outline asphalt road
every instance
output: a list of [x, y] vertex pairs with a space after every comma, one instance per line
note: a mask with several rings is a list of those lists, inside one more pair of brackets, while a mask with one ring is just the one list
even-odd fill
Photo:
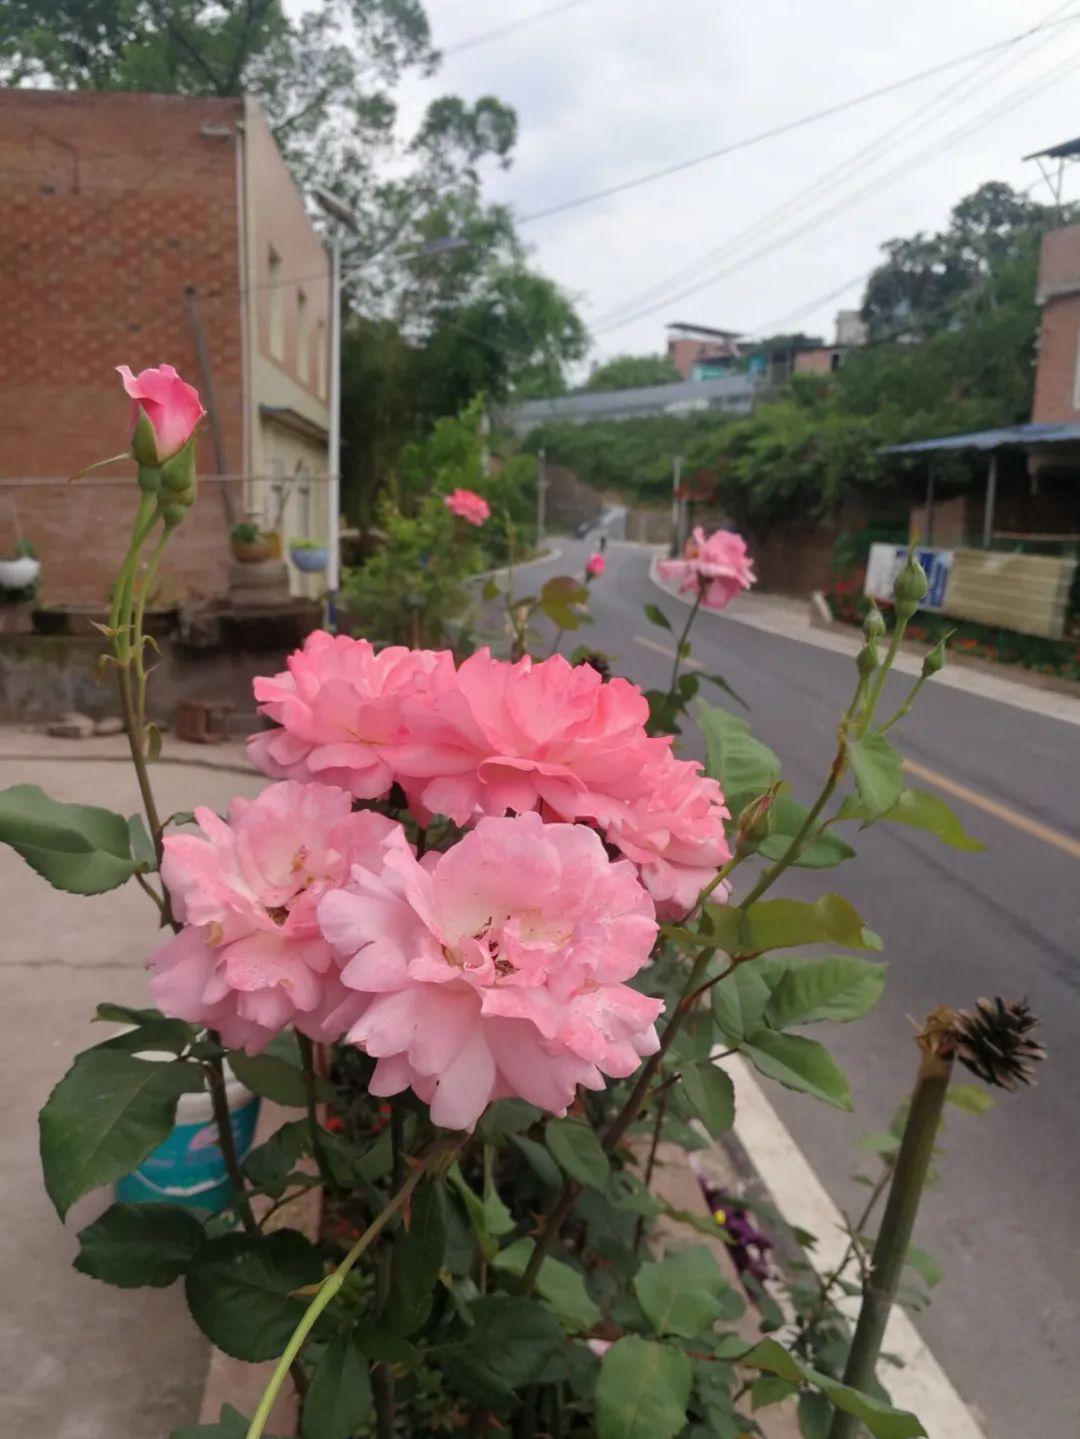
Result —
[[[941, 1002], [967, 1007], [981, 994], [1026, 995], [1044, 1022], [1041, 1036], [1051, 1051], [1035, 1090], [1001, 1096], [995, 1109], [980, 1118], [952, 1111], [943, 1143], [942, 1180], [925, 1198], [915, 1240], [940, 1260], [946, 1273], [930, 1308], [915, 1321], [957, 1388], [974, 1407], [992, 1439], [1039, 1435], [1059, 1439], [1080, 1435], [1080, 1388], [1075, 1379], [1080, 1333], [1080, 869], [1077, 858], [1006, 820], [950, 798], [965, 827], [989, 847], [982, 853], [955, 852], [916, 830], [880, 824], [858, 838], [859, 858], [831, 871], [797, 872], [780, 892], [811, 898], [829, 888], [848, 897], [884, 939], [890, 970], [885, 998], [870, 1016], [852, 1025], [830, 1025], [826, 1040], [850, 1077], [856, 1113], [846, 1116], [769, 1083], [768, 1095], [840, 1206], [854, 1210], [867, 1192], [850, 1181], [862, 1132], [883, 1129], [913, 1080], [916, 1061], [911, 1022]], [[1080, 839], [1080, 728], [1002, 703], [930, 684], [894, 736], [904, 755], [1041, 825]], [[853, 661], [842, 655], [706, 613], [694, 628], [694, 655], [710, 671], [722, 673], [748, 702], [753, 731], [779, 754], [797, 799], [815, 797], [834, 749], [836, 722], [854, 682]], [[647, 686], [666, 687], [672, 661], [639, 641], [672, 646], [675, 639], [643, 618], [642, 603], [658, 602], [679, 630], [687, 610], [649, 584], [647, 551], [611, 544], [606, 574], [592, 587], [592, 623], [579, 638], [617, 657], [617, 671]], [[532, 594], [549, 574], [581, 572], [591, 546], [563, 541], [561, 559], [518, 576], [516, 592]], [[898, 705], [911, 681], [892, 676], [884, 700]], [[683, 752], [701, 757], [700, 741], [689, 736]]]

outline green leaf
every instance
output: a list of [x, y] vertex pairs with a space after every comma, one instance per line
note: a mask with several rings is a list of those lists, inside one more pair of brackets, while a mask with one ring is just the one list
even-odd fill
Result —
[[669, 621], [663, 611], [654, 603], [647, 603], [642, 607], [647, 618], [655, 625], [666, 630], [670, 630], [671, 626]]
[[485, 601], [491, 601], [500, 593], [500, 589], [494, 577], [488, 577], [485, 582], [482, 589], [482, 596]]
[[994, 1107], [996, 1100], [986, 1089], [974, 1084], [951, 1084], [946, 1094], [946, 1101], [960, 1109], [973, 1114], [982, 1114]]
[[178, 1056], [193, 1043], [197, 1031], [195, 1027], [181, 1020], [168, 1019], [159, 1016], [137, 1024], [123, 1032], [113, 1035], [93, 1048], [97, 1050], [120, 1051], [132, 1054], [171, 1053]]
[[776, 1375], [760, 1375], [752, 1385], [750, 1390], [751, 1410], [755, 1413], [759, 1410], [784, 1401], [796, 1392], [798, 1386]]
[[849, 902], [834, 894], [828, 894], [813, 903], [785, 898], [760, 901], [744, 909], [728, 905], [707, 905], [706, 912], [713, 929], [716, 944], [731, 955], [758, 954], [774, 950], [817, 943], [837, 943], [853, 948], [879, 949], [881, 943], [864, 925], [860, 915]]
[[522, 1387], [536, 1381], [551, 1360], [563, 1350], [565, 1342], [561, 1327], [543, 1305], [521, 1296], [490, 1295], [475, 1299], [468, 1310], [472, 1321], [466, 1341], [435, 1356], [452, 1387], [480, 1403], [505, 1408], [514, 1404]]
[[875, 1439], [917, 1439], [927, 1433], [913, 1414], [895, 1408], [878, 1399], [861, 1393], [815, 1370], [785, 1350], [773, 1339], [764, 1339], [746, 1356], [742, 1363], [779, 1375], [793, 1383], [805, 1382], [825, 1395], [836, 1408], [853, 1415], [866, 1425]]
[[[785, 854], [794, 836], [799, 833], [809, 810], [787, 795], [776, 795], [769, 810], [770, 834], [758, 845], [758, 852], [770, 860], [778, 860]], [[855, 855], [854, 849], [831, 831], [826, 831], [808, 843], [804, 841], [798, 857], [792, 862], [796, 867], [815, 868], [830, 868]]]
[[228, 1234], [206, 1242], [188, 1268], [185, 1285], [188, 1307], [199, 1328], [223, 1353], [248, 1362], [258, 1362], [279, 1357], [307, 1306], [307, 1301], [291, 1297], [295, 1291], [323, 1280], [323, 1265], [317, 1249], [297, 1230], [283, 1229], [267, 1235]]
[[393, 1247], [392, 1288], [384, 1317], [387, 1325], [396, 1335], [409, 1336], [421, 1327], [430, 1313], [446, 1246], [446, 1228], [436, 1182], [427, 1182], [414, 1193], [408, 1230], [397, 1235]]
[[[171, 1432], [170, 1439], [246, 1439], [250, 1422], [229, 1404], [222, 1406], [218, 1422], [205, 1425], [186, 1426]], [[265, 1435], [263, 1439], [280, 1439], [280, 1436]]]
[[18, 785], [0, 791], [0, 842], [10, 845], [39, 874], [55, 888], [82, 895], [101, 894], [124, 884], [140, 866], [131, 851], [131, 837], [126, 819], [104, 808], [56, 802], [35, 785]]
[[809, 1094], [840, 1109], [850, 1110], [852, 1106], [847, 1079], [826, 1049], [815, 1040], [768, 1030], [762, 1030], [747, 1039], [741, 1050], [760, 1073], [791, 1089]]
[[202, 1070], [189, 1063], [145, 1061], [118, 1051], [92, 1050], [79, 1055], [69, 1071], [54, 1088], [39, 1117], [41, 1155], [46, 1189], [62, 1220], [73, 1202], [98, 1186], [112, 1182], [131, 1172], [172, 1132], [179, 1095], [203, 1090]]
[[369, 1368], [351, 1332], [345, 1331], [334, 1336], [316, 1368], [303, 1403], [301, 1431], [302, 1439], [351, 1439], [359, 1427], [373, 1415], [373, 1399]]
[[151, 1008], [135, 1008], [111, 1002], [101, 1002], [96, 1007], [95, 1016], [97, 1020], [126, 1024], [137, 1026], [166, 1018], [159, 1009]]
[[730, 1130], [734, 1124], [735, 1098], [732, 1080], [726, 1071], [709, 1060], [684, 1067], [681, 1071], [683, 1089], [692, 1108], [713, 1139]]
[[710, 1250], [701, 1244], [667, 1254], [662, 1260], [643, 1263], [633, 1278], [634, 1291], [649, 1322], [658, 1335], [672, 1334], [691, 1339], [701, 1337], [718, 1319], [734, 1317], [742, 1311], [742, 1303], [721, 1272]]
[[353, 1327], [352, 1334], [354, 1343], [369, 1360], [390, 1364], [399, 1364], [409, 1368], [416, 1367], [420, 1361], [420, 1354], [416, 1347], [403, 1338], [389, 1334], [379, 1322], [362, 1322]]
[[987, 848], [983, 842], [967, 834], [956, 814], [938, 797], [923, 791], [905, 789], [898, 802], [884, 817], [888, 821], [901, 823], [930, 832], [951, 848], [971, 852], [983, 851]]
[[557, 1189], [562, 1186], [562, 1174], [547, 1149], [539, 1143], [524, 1136], [515, 1134], [510, 1136], [511, 1142], [520, 1152], [526, 1161], [543, 1183], [550, 1188]]
[[[536, 1290], [563, 1327], [572, 1332], [587, 1332], [597, 1324], [602, 1316], [601, 1310], [588, 1294], [583, 1275], [568, 1264], [549, 1258], [544, 1258], [536, 1282]], [[511, 1274], [519, 1278], [523, 1275], [534, 1250], [534, 1239], [522, 1238], [498, 1253], [492, 1263], [494, 1269]]]
[[849, 738], [846, 742], [847, 754], [864, 814], [864, 824], [870, 824], [883, 817], [897, 804], [904, 790], [900, 756], [891, 743], [880, 734], [870, 734], [856, 739]]
[[693, 1378], [690, 1360], [681, 1350], [631, 1335], [619, 1339], [603, 1356], [595, 1393], [596, 1439], [672, 1439], [684, 1426]]
[[157, 871], [157, 858], [153, 843], [141, 814], [136, 813], [130, 816], [127, 821], [130, 851], [132, 857], [140, 868], [148, 872]]
[[280, 1198], [287, 1186], [286, 1181], [300, 1158], [309, 1151], [310, 1135], [307, 1120], [297, 1120], [282, 1125], [263, 1143], [250, 1151], [243, 1164], [244, 1172], [253, 1185], [272, 1198]]
[[832, 1406], [822, 1393], [807, 1390], [800, 1394], [797, 1409], [797, 1416], [801, 1434], [804, 1439], [827, 1439], [833, 1412]]
[[765, 1010], [766, 1022], [775, 1029], [827, 1020], [849, 1021], [864, 1015], [878, 1003], [884, 990], [886, 966], [851, 956], [835, 956], [823, 960], [790, 964], [773, 991]]
[[943, 1276], [943, 1270], [941, 1265], [935, 1257], [926, 1251], [915, 1246], [909, 1246], [906, 1255], [906, 1263], [914, 1269], [922, 1279], [928, 1288], [933, 1288], [940, 1282]]
[[706, 743], [706, 773], [718, 781], [727, 796], [751, 796], [762, 792], [779, 779], [781, 771], [780, 761], [773, 751], [753, 737], [747, 724], [724, 709], [701, 700], [697, 706], [698, 721]]
[[465, 1206], [484, 1257], [490, 1261], [498, 1249], [498, 1237], [515, 1227], [515, 1222], [492, 1186], [485, 1186], [486, 1191], [483, 1199], [472, 1190], [461, 1173], [459, 1165], [455, 1163], [448, 1172], [448, 1181], [460, 1196]]
[[729, 695], [745, 709], [749, 711], [749, 706], [746, 702], [723, 676], [716, 674], [705, 674], [704, 678], [714, 684]]
[[146, 758], [149, 763], [157, 762], [162, 750], [162, 734], [157, 724], [151, 721], [146, 726]]
[[725, 1039], [733, 1046], [738, 1046], [751, 1034], [765, 1026], [764, 1014], [774, 986], [784, 971], [784, 962], [770, 964], [767, 960], [756, 960], [741, 965], [712, 988], [712, 1004], [714, 1017]]
[[270, 1053], [263, 1053], [252, 1056], [241, 1050], [230, 1050], [226, 1059], [238, 1081], [254, 1093], [285, 1107], [306, 1108], [307, 1092], [302, 1071], [299, 1066]]
[[150, 1203], [142, 1204], [115, 1203], [77, 1235], [80, 1249], [73, 1266], [79, 1271], [120, 1288], [166, 1287], [182, 1275], [205, 1240], [203, 1225], [191, 1210], [178, 1205]]
[[568, 1175], [584, 1186], [600, 1190], [605, 1187], [609, 1171], [609, 1161], [595, 1133], [589, 1125], [581, 1120], [567, 1118], [551, 1120], [546, 1127], [545, 1139], [551, 1154]]
[[478, 1124], [477, 1133], [484, 1142], [491, 1142], [505, 1135], [513, 1135], [526, 1130], [542, 1118], [542, 1110], [520, 1099], [503, 1099], [490, 1104]]

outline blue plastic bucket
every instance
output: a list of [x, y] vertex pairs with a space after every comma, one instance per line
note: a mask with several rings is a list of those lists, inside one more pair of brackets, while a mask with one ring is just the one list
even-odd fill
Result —
[[[231, 1203], [231, 1191], [208, 1092], [181, 1094], [173, 1132], [135, 1171], [115, 1183], [115, 1196], [122, 1203], [165, 1202], [218, 1212]], [[261, 1100], [240, 1084], [226, 1068], [228, 1101], [234, 1143], [238, 1157], [243, 1160], [251, 1149]], [[141, 1058], [158, 1058], [148, 1053]]]

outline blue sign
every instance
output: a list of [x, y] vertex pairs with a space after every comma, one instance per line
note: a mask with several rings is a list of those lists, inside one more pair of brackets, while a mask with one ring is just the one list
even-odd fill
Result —
[[[917, 548], [915, 554], [927, 577], [928, 583], [928, 593], [919, 608], [932, 610], [940, 608], [944, 605], [952, 558], [952, 552], [925, 548]], [[906, 561], [907, 549], [899, 546], [896, 550], [896, 572], [898, 573]]]

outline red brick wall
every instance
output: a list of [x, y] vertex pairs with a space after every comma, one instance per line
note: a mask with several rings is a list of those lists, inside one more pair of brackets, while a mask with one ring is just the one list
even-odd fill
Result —
[[[126, 362], [135, 370], [166, 361], [197, 385], [202, 385], [184, 288], [195, 286], [209, 353], [228, 471], [243, 469], [243, 372], [235, 130], [243, 102], [167, 96], [0, 90], [0, 551], [11, 540], [14, 502], [23, 533], [37, 546], [42, 562], [42, 595], [46, 602], [91, 602], [102, 599], [120, 558], [134, 500], [133, 489], [84, 481], [68, 487], [14, 487], [5, 480], [64, 476], [127, 446], [128, 412], [113, 366]], [[224, 592], [228, 559], [226, 528], [218, 488], [204, 482], [200, 500], [167, 555], [170, 586], [199, 596]], [[199, 450], [202, 477], [215, 470], [208, 434]], [[224, 137], [201, 134], [203, 126], [226, 131]], [[131, 474], [131, 466], [118, 465], [112, 473]]]
[[1041, 249], [1038, 294], [1042, 309], [1032, 419], [1037, 422], [1074, 422], [1080, 419], [1080, 411], [1073, 405], [1080, 336], [1080, 225], [1051, 230], [1044, 236]]

